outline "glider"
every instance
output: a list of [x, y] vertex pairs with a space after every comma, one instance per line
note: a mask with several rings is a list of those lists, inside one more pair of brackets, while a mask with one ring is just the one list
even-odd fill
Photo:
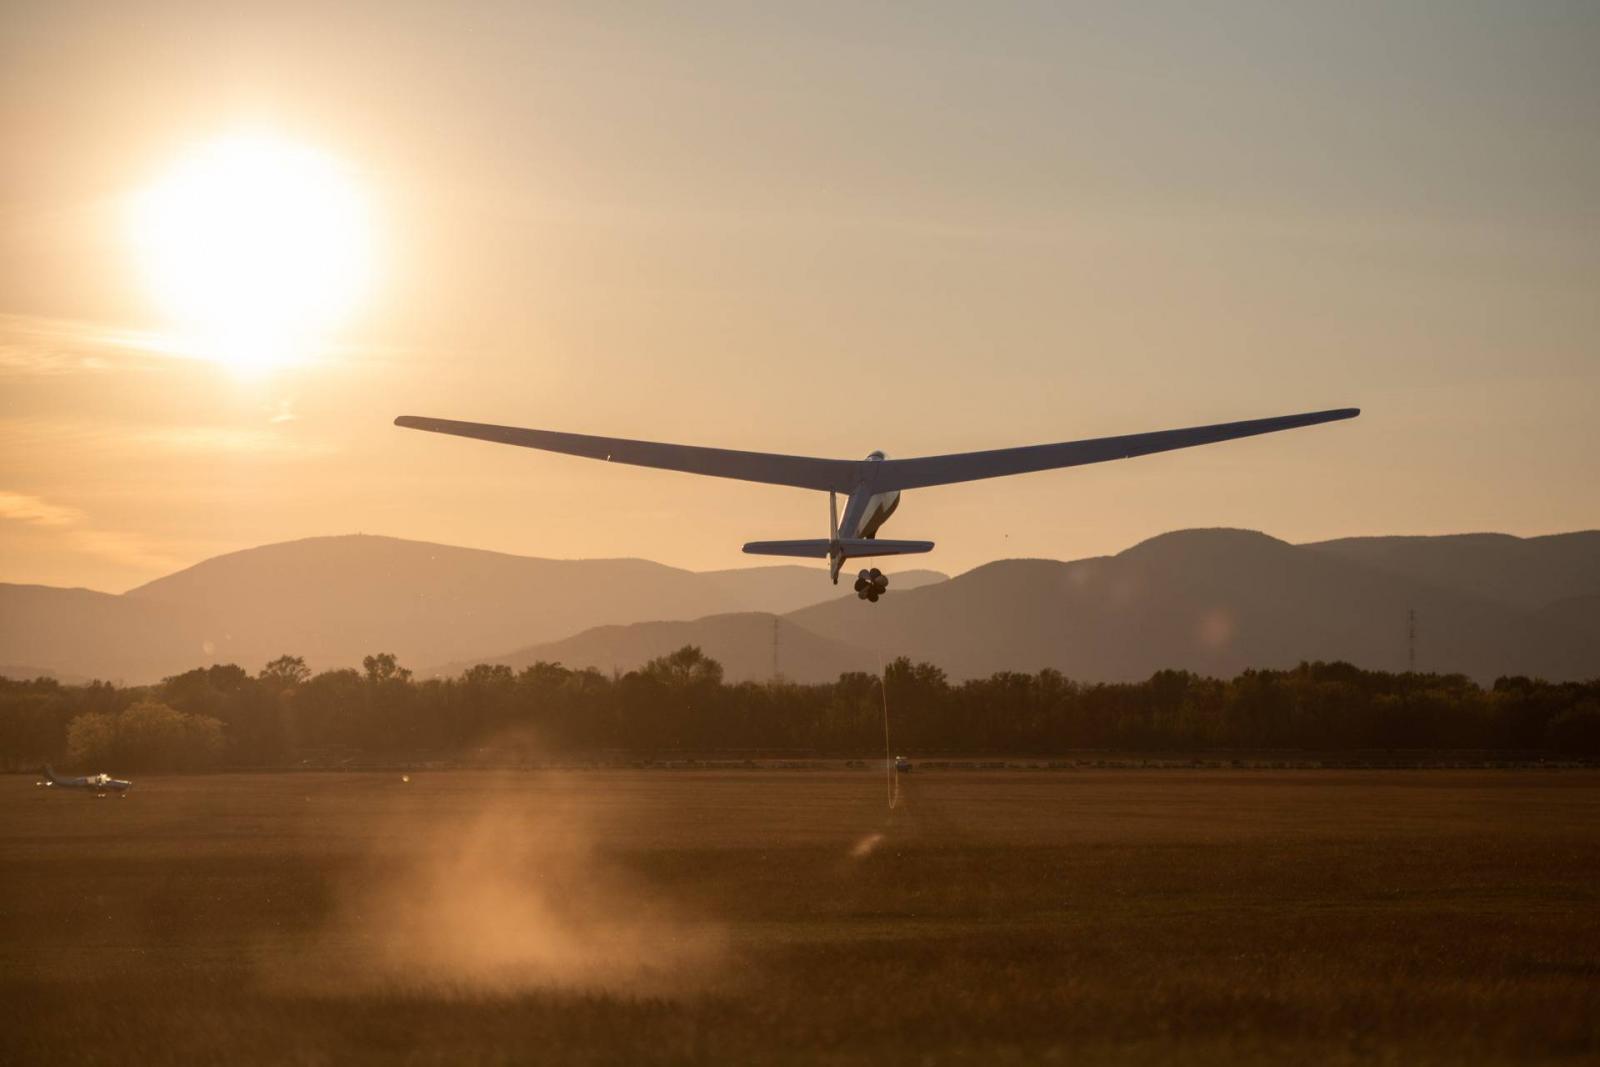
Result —
[[[744, 553], [830, 560], [830, 576], [836, 585], [846, 559], [930, 552], [932, 541], [877, 539], [877, 532], [897, 508], [905, 490], [1103, 462], [1348, 419], [1361, 413], [1357, 407], [1078, 441], [894, 460], [875, 450], [862, 460], [828, 459], [651, 442], [406, 415], [394, 419], [397, 426], [619, 463], [828, 492], [830, 513], [829, 538], [747, 542]], [[887, 587], [888, 579], [875, 568], [861, 571], [854, 588], [862, 599], [875, 602]], [[842, 520], [838, 508], [838, 495], [847, 496]]]
[[120, 797], [125, 797], [132, 784], [130, 781], [113, 778], [104, 773], [76, 777], [64, 778], [58, 777], [50, 766], [46, 765], [43, 772], [43, 780], [36, 784], [59, 789], [82, 791], [100, 798], [114, 792]]

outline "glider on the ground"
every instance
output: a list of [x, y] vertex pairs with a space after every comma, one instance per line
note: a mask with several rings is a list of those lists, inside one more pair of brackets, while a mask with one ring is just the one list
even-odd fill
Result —
[[44, 768], [42, 785], [58, 789], [77, 790], [101, 797], [113, 792], [121, 798], [132, 785], [130, 781], [113, 778], [104, 773], [70, 778], [62, 778], [57, 776], [49, 765]]

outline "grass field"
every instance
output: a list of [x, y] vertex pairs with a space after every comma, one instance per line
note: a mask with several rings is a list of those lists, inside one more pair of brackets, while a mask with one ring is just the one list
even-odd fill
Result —
[[886, 811], [883, 777], [868, 772], [584, 772], [531, 774], [291, 774], [140, 779], [128, 800], [56, 795], [21, 777], [0, 778], [0, 1059], [8, 1063], [677, 1062], [1342, 1062], [1437, 1063], [1581, 1060], [1600, 1056], [1600, 772], [1438, 771], [948, 772], [903, 776], [900, 806]]

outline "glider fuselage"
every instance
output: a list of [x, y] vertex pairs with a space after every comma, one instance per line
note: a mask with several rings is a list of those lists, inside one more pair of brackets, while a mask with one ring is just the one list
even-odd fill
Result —
[[[869, 478], [865, 478], [849, 494], [839, 526], [838, 535], [843, 538], [871, 539], [897, 508], [900, 500], [899, 490], [877, 491]], [[865, 458], [870, 462], [882, 462], [886, 457], [882, 451], [875, 451]]]

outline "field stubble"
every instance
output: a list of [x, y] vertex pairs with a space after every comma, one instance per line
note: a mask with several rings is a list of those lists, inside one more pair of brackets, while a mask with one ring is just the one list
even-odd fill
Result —
[[598, 771], [525, 774], [275, 774], [144, 779], [126, 801], [54, 795], [19, 777], [0, 780], [0, 1045], [8, 1062], [450, 1062], [996, 1062], [1086, 1058], [1098, 1062], [1510, 1062], [1600, 1055], [1600, 773], [1585, 771], [1127, 771], [907, 774], [899, 808], [885, 811], [882, 777], [866, 772]]

